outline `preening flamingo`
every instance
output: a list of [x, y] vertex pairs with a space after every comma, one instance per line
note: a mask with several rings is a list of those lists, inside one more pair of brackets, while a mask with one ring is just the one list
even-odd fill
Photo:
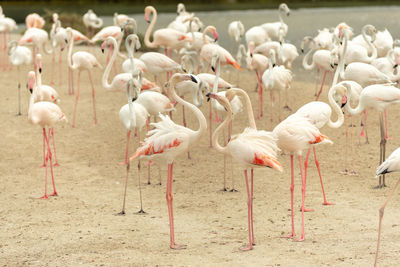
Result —
[[158, 75], [165, 72], [167, 73], [167, 80], [169, 80], [169, 72], [177, 70], [181, 70], [181, 65], [176, 62], [167, 56], [164, 55], [160, 53], [154, 52], [146, 52], [141, 55], [139, 59], [145, 63], [147, 68], [148, 72], [153, 74], [155, 78], [155, 81], [157, 84], [158, 80]]
[[32, 54], [30, 49], [24, 46], [18, 46], [17, 42], [15, 41], [11, 41], [8, 45], [8, 50], [9, 60], [11, 64], [17, 67], [18, 75], [18, 111], [17, 115], [21, 115], [21, 94], [20, 90], [21, 86], [20, 79], [20, 66], [23, 65], [27, 65], [31, 64], [32, 60]]
[[[102, 27], [103, 23], [103, 20], [96, 15], [91, 8], [83, 15], [83, 22], [86, 28], [86, 32], [87, 36], [89, 36], [93, 37], [94, 35], [94, 30]], [[91, 28], [91, 34], [89, 34], [90, 30]]]
[[[391, 104], [396, 103], [400, 103], [400, 89], [390, 85], [377, 84], [368, 86], [362, 90], [360, 95], [359, 102], [356, 108], [352, 108], [350, 105], [351, 97], [351, 86], [345, 85], [349, 93], [347, 97], [348, 98], [348, 102], [345, 107], [350, 114], [355, 115], [361, 113], [364, 109], [369, 108], [374, 108], [379, 112], [380, 126], [381, 141], [380, 142], [380, 165], [385, 159], [385, 152], [387, 139], [385, 135], [385, 128], [384, 124], [383, 113], [384, 109]], [[379, 177], [379, 183], [378, 188], [385, 187], [385, 175]]]
[[[321, 134], [317, 127], [312, 124], [307, 118], [293, 114], [276, 126], [273, 130], [274, 135], [277, 140], [278, 147], [283, 151], [287, 151], [290, 152], [291, 164], [291, 185], [290, 189], [291, 193], [291, 216], [292, 230], [291, 234], [287, 236], [292, 238], [296, 236], [294, 226], [294, 210], [293, 205], [294, 195], [293, 197], [294, 189], [294, 179], [293, 158], [293, 154], [297, 154], [299, 161], [300, 173], [302, 181], [302, 202], [301, 207], [304, 207], [305, 195], [305, 185], [306, 187], [305, 179], [303, 175], [302, 162], [301, 158], [302, 150], [307, 149], [316, 144], [333, 143], [330, 139], [324, 135]], [[301, 209], [302, 217], [302, 232], [301, 237], [296, 241], [302, 241], [305, 239], [304, 222], [304, 208]]]
[[168, 170], [167, 189], [166, 196], [169, 213], [170, 235], [170, 247], [173, 249], [180, 249], [185, 247], [175, 243], [174, 229], [172, 184], [173, 166], [174, 160], [178, 155], [186, 152], [189, 148], [197, 143], [205, 132], [207, 125], [206, 119], [200, 110], [196, 106], [185, 101], [178, 96], [175, 92], [174, 87], [177, 82], [190, 79], [194, 82], [198, 82], [192, 75], [182, 74], [174, 74], [171, 79], [170, 84], [170, 93], [172, 98], [193, 112], [199, 122], [199, 128], [195, 131], [176, 124], [167, 116], [160, 115], [161, 121], [153, 124], [155, 128], [148, 133], [148, 136], [130, 159], [131, 160], [143, 158], [164, 162], [168, 164]]
[[283, 13], [287, 16], [291, 15], [290, 14], [290, 10], [287, 5], [288, 4], [282, 3], [279, 6], [278, 10], [279, 22], [267, 23], [260, 25], [264, 30], [266, 32], [267, 36], [273, 40], [279, 40], [279, 31], [282, 30], [283, 39], [284, 38], [285, 38], [287, 34], [288, 28], [287, 24], [284, 23], [281, 13]]
[[140, 49], [141, 45], [140, 44], [139, 37], [135, 34], [131, 34], [126, 37], [125, 44], [125, 46], [128, 52], [129, 58], [124, 61], [122, 65], [122, 68], [124, 72], [131, 72], [135, 67], [140, 68], [142, 72], [146, 72], [147, 70], [146, 64], [141, 60], [133, 57], [136, 50]]
[[74, 43], [71, 28], [67, 28], [69, 46], [68, 57], [68, 63], [69, 67], [72, 71], [74, 70], [78, 70], [78, 84], [73, 114], [72, 127], [75, 127], [76, 110], [79, 98], [80, 90], [80, 77], [81, 71], [86, 70], [88, 71], [88, 73], [91, 85], [92, 92], [93, 112], [94, 124], [97, 124], [96, 110], [95, 101], [95, 92], [92, 77], [91, 70], [93, 67], [97, 67], [102, 68], [101, 64], [98, 61], [94, 55], [85, 51], [81, 51], [75, 52], [72, 56], [73, 44]]
[[28, 15], [27, 16], [25, 20], [26, 25], [27, 29], [34, 28], [39, 28], [39, 29], [43, 28], [43, 27], [45, 23], [44, 19], [39, 15], [37, 13], [33, 13]]
[[[59, 106], [53, 103], [44, 101], [34, 103], [35, 93], [36, 95], [38, 87], [34, 85], [34, 79], [29, 79], [29, 89], [32, 93], [29, 104], [28, 114], [28, 118], [29, 122], [33, 124], [38, 125], [43, 129], [43, 138], [47, 146], [47, 151], [45, 159], [45, 190], [44, 195], [40, 198], [44, 199], [48, 199], [47, 192], [47, 164], [50, 159], [50, 168], [52, 179], [53, 188], [53, 192], [50, 196], [58, 196], [55, 186], [54, 180], [52, 160], [52, 156], [49, 139], [55, 123], [63, 121], [68, 121], [64, 114], [59, 107]], [[50, 128], [49, 129], [49, 134], [47, 137], [46, 131], [46, 127]], [[34, 77], [34, 72], [30, 72], [29, 76]]]
[[[255, 243], [254, 239], [253, 220], [253, 168], [258, 167], [268, 167], [280, 171], [283, 169], [280, 163], [277, 161], [276, 156], [278, 149], [275, 138], [273, 136], [272, 132], [261, 131], [256, 129], [255, 126], [247, 128], [240, 134], [232, 136], [229, 142], [223, 148], [218, 141], [218, 137], [223, 129], [228, 127], [232, 120], [232, 109], [230, 105], [230, 101], [225, 97], [214, 93], [209, 93], [207, 96], [217, 100], [227, 111], [226, 117], [222, 124], [217, 128], [213, 134], [213, 140], [214, 148], [219, 152], [232, 157], [243, 167], [247, 191], [248, 221], [249, 243], [241, 250], [251, 250]], [[248, 170], [250, 168], [251, 175], [250, 186], [248, 179]], [[234, 89], [230, 89], [226, 94], [228, 98]], [[248, 116], [253, 116], [251, 109], [251, 114]]]
[[[232, 40], [233, 39], [237, 44], [239, 48], [239, 46], [241, 41], [241, 37], [244, 35], [245, 31], [243, 23], [240, 21], [234, 21], [230, 23], [228, 27], [228, 33]], [[232, 50], [233, 52], [233, 49]]]
[[123, 14], [118, 14], [116, 11], [113, 16], [113, 20], [114, 26], [118, 26], [121, 27], [121, 25], [125, 23], [129, 18], [127, 15]]
[[[147, 119], [149, 115], [145, 107], [135, 101], [137, 99], [140, 89], [140, 80], [131, 78], [127, 84], [127, 92], [128, 104], [126, 104], [120, 109], [119, 114], [120, 119], [124, 126], [127, 132], [127, 140], [125, 158], [124, 162], [121, 164], [125, 165], [128, 164], [127, 169], [127, 174], [126, 178], [122, 210], [120, 214], [125, 214], [125, 205], [127, 184], [129, 168], [128, 160], [129, 146], [129, 142], [131, 134], [131, 129], [137, 130], [139, 143], [140, 143], [140, 131], [146, 124]], [[139, 186], [140, 188], [140, 162], [138, 165], [138, 170]], [[143, 213], [142, 202], [142, 198], [140, 194], [141, 209], [140, 209], [139, 213]], [[133, 98], [132, 99], [130, 92], [132, 86], [133, 92]]]
[[[400, 170], [399, 165], [400, 167], [400, 148], [397, 148], [376, 170], [376, 177], [384, 175], [388, 173], [395, 172], [399, 172]], [[384, 210], [390, 199], [391, 199], [397, 188], [400, 183], [400, 179], [399, 179], [392, 190], [389, 194], [384, 203], [379, 210], [379, 222], [378, 233], [377, 248], [375, 258], [374, 267], [378, 266], [377, 265], [377, 262], [380, 244], [380, 240], [382, 224], [383, 214], [384, 216]]]

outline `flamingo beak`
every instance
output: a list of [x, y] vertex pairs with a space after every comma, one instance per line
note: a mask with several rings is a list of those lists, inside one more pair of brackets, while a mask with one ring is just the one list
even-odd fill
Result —
[[343, 108], [347, 103], [347, 96], [345, 95], [343, 95], [342, 99], [342, 103], [341, 107]]
[[191, 79], [192, 82], [197, 83], [198, 83], [197, 79], [192, 75], [190, 75]]
[[215, 73], [216, 72], [214, 66], [211, 66], [212, 71]]
[[219, 37], [218, 33], [217, 33], [215, 30], [213, 34], [214, 36], [214, 41], [217, 41]]

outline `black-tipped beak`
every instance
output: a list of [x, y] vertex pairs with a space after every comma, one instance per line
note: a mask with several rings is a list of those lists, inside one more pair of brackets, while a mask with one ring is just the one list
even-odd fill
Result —
[[343, 43], [342, 41], [339, 42], [341, 46]]
[[334, 64], [330, 64], [331, 68], [334, 69]]
[[282, 41], [279, 41], [279, 42], [282, 47]]
[[33, 89], [31, 88], [29, 88], [30, 93], [32, 94], [33, 93]]
[[210, 93], [208, 93], [206, 94], [207, 100], [208, 103], [210, 100]]
[[66, 39], [65, 38], [65, 43], [68, 44], [68, 40]]
[[275, 63], [271, 66], [275, 67], [277, 65]]
[[146, 20], [147, 23], [150, 23], [150, 20]]
[[212, 70], [215, 74], [215, 69], [212, 65], [211, 68]]
[[132, 98], [132, 102], [136, 101], [137, 99], [137, 97], [133, 97], [135, 98]]
[[39, 68], [39, 73], [42, 73], [42, 68]]
[[301, 49], [301, 53], [304, 53], [304, 49]]
[[253, 53], [250, 53], [250, 57], [253, 57]]
[[399, 67], [398, 66], [398, 64], [396, 64], [392, 67], [395, 68]]
[[121, 26], [121, 32], [125, 31], [124, 30]]
[[103, 48], [101, 49], [102, 53], [104, 53], [104, 49]]
[[190, 75], [191, 77], [191, 81], [195, 83], [198, 83], [197, 79], [192, 75]]
[[287, 16], [290, 16], [290, 13], [288, 11]]
[[346, 102], [347, 103], [342, 103], [341, 105], [341, 109], [342, 108], [348, 103]]

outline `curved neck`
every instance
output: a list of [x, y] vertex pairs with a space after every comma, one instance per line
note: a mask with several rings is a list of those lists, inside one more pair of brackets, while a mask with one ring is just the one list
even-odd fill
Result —
[[233, 90], [235, 93], [236, 94], [241, 96], [244, 98], [249, 122], [250, 128], [257, 129], [254, 117], [251, 101], [248, 95], [243, 89], [237, 88], [233, 88], [229, 90]]
[[203, 32], [202, 36], [203, 42], [203, 44], [208, 44], [210, 43], [208, 39], [206, 38], [206, 34], [209, 32], [211, 32], [212, 28], [208, 26], [208, 28], [207, 26]]
[[344, 32], [343, 36], [344, 40], [343, 42], [344, 42], [343, 48], [340, 54], [340, 47], [339, 50], [339, 60], [337, 68], [335, 73], [334, 78], [332, 82], [332, 86], [336, 85], [339, 77], [339, 75], [341, 79], [344, 79], [344, 63], [347, 49], [348, 41], [348, 36], [347, 32]]
[[77, 69], [77, 66], [74, 66], [72, 60], [72, 52], [74, 43], [73, 36], [72, 32], [68, 32], [69, 36], [69, 43], [68, 58], [67, 57], [69, 67], [72, 69]]
[[349, 85], [345, 88], [347, 88], [347, 94], [346, 92], [347, 98], [347, 104], [345, 105], [347, 112], [351, 114], [352, 115], [356, 115], [360, 113], [364, 110], [364, 103], [365, 102], [361, 101], [361, 96], [357, 107], [356, 108], [352, 108], [351, 105], [351, 90], [352, 90], [350, 85]]
[[304, 68], [304, 69], [308, 70], [312, 70], [315, 66], [315, 63], [313, 59], [312, 60], [311, 64], [308, 64], [309, 59], [311, 55], [315, 50], [314, 46], [313, 48], [310, 49], [303, 58], [302, 64]]
[[[135, 68], [134, 65], [134, 59], [135, 45], [135, 41], [137, 41], [133, 38], [128, 37], [127, 39], [126, 37], [125, 45], [128, 51], [129, 59], [130, 60], [131, 72], [133, 72]], [[129, 42], [129, 41], [131, 41], [130, 45]]]
[[[134, 127], [136, 127], [136, 115], [134, 113], [133, 103], [130, 92], [130, 86], [132, 82], [130, 81], [128, 81], [127, 88], [127, 95], [128, 103], [130, 118], [129, 117], [131, 124], [131, 128]], [[134, 89], [135, 91], [135, 88]]]
[[368, 40], [366, 36], [366, 27], [364, 27], [362, 31], [362, 36], [364, 40], [372, 51], [372, 55], [370, 56], [367, 55], [367, 57], [368, 61], [372, 61], [373, 59], [377, 58], [377, 51], [376, 47], [372, 44], [372, 38], [371, 36], [371, 40]]
[[151, 9], [150, 13], [152, 13], [153, 17], [149, 26], [145, 34], [144, 41], [147, 47], [152, 48], [157, 48], [157, 46], [154, 42], [154, 39], [153, 42], [150, 42], [150, 35], [153, 29], [157, 19], [157, 13], [155, 9], [151, 7]]
[[336, 102], [333, 97], [334, 92], [336, 91], [336, 87], [334, 86], [332, 86], [329, 91], [328, 94], [328, 99], [330, 104], [337, 115], [337, 117], [338, 117], [336, 122], [333, 122], [330, 117], [328, 122], [328, 126], [332, 128], [338, 128], [342, 125], [344, 121], [344, 117], [343, 113], [341, 109]]
[[212, 136], [212, 142], [213, 146], [218, 152], [226, 154], [228, 153], [226, 145], [225, 147], [221, 146], [218, 140], [220, 138], [218, 138], [224, 128], [227, 128], [232, 120], [232, 110], [230, 105], [225, 105], [227, 106], [223, 106], [227, 109], [227, 114], [225, 119], [217, 128], [214, 132]]
[[200, 138], [203, 134], [207, 128], [207, 122], [202, 112], [194, 105], [184, 100], [176, 94], [175, 87], [175, 86], [177, 82], [176, 78], [179, 76], [173, 76], [172, 81], [171, 81], [169, 90], [172, 97], [175, 100], [186, 108], [187, 108], [192, 111], [198, 120], [199, 122], [199, 127], [197, 131], [195, 132], [195, 136], [194, 140], [191, 140], [194, 142]]
[[[212, 92], [215, 93], [218, 91], [218, 87], [220, 71], [220, 61], [219, 56], [218, 56], [215, 61], [216, 69], [215, 77], [213, 87]], [[214, 98], [213, 100], [215, 101]]]
[[115, 39], [114, 38], [110, 38], [111, 41], [114, 49], [113, 48], [113, 53], [109, 62], [103, 74], [102, 80], [102, 84], [105, 89], [112, 89], [111, 84], [108, 83], [108, 77], [110, 73], [111, 69], [112, 66], [115, 60], [117, 53], [117, 47], [118, 47]]

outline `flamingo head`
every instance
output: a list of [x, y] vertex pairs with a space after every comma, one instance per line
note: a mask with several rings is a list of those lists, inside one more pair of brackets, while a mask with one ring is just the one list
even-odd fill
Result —
[[103, 54], [105, 49], [105, 48], [107, 44], [107, 40], [105, 40], [101, 45], [101, 50]]
[[43, 72], [42, 71], [42, 58], [41, 54], [37, 54], [36, 57], [37, 62], [38, 66], [39, 73]]
[[150, 21], [150, 13], [152, 13], [154, 9], [152, 6], [147, 6], [145, 9], [145, 17], [144, 15], [146, 22], [150, 23], [151, 19]]
[[219, 37], [219, 35], [214, 27], [213, 34], [215, 43], [217, 41]]
[[31, 94], [32, 92], [33, 94], [33, 89], [35, 81], [35, 72], [31, 71], [28, 74], [28, 88]]

